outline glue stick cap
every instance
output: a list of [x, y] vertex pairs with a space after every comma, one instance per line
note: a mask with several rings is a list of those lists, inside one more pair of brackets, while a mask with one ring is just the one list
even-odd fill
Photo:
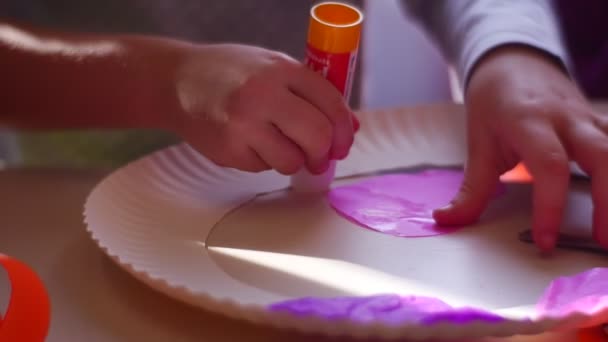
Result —
[[358, 49], [361, 31], [361, 24], [363, 20], [363, 14], [358, 8], [344, 3], [336, 2], [322, 2], [315, 5], [311, 8], [308, 36], [308, 43], [315, 48], [330, 53], [347, 53]]

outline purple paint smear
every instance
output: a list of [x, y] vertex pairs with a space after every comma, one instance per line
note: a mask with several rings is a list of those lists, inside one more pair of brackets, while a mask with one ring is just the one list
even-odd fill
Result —
[[[402, 325], [407, 324], [430, 325], [441, 323], [449, 323], [457, 325], [464, 325], [476, 322], [495, 323], [504, 322], [504, 318], [488, 311], [474, 308], [454, 308], [439, 299], [419, 296], [402, 296], [394, 294], [353, 297], [319, 298], [311, 297], [301, 298], [279, 302], [268, 307], [269, 311], [289, 313], [298, 317], [315, 317], [333, 321], [345, 320], [360, 324], [379, 323], [390, 325]], [[551, 282], [538, 302], [537, 309], [540, 317], [566, 317], [572, 313], [579, 312], [592, 316], [608, 309], [608, 268], [595, 268], [573, 276], [558, 278]]]
[[447, 322], [458, 324], [465, 324], [476, 321], [495, 323], [503, 321], [503, 318], [491, 313], [471, 308], [453, 308], [439, 299], [415, 296], [400, 296], [391, 294], [362, 297], [312, 298], [302, 298], [278, 303], [270, 306], [270, 311], [287, 312], [300, 317], [318, 317], [333, 321], [346, 320], [361, 324], [372, 323], [381, 323], [389, 325], [416, 324], [428, 325]]
[[[463, 179], [463, 172], [437, 169], [411, 174], [405, 174], [385, 175], [366, 179], [360, 182], [332, 189], [328, 195], [329, 202], [336, 211], [347, 218], [365, 227], [387, 234], [404, 237], [424, 237], [454, 232], [463, 227], [440, 227], [436, 225], [432, 215], [433, 210], [449, 203], [457, 192]], [[500, 187], [499, 194], [504, 192], [504, 187]]]
[[[342, 215], [368, 228], [396, 236], [416, 237], [437, 235], [454, 231], [459, 228], [444, 229], [436, 226], [432, 217], [432, 210], [449, 202], [456, 193], [463, 178], [462, 172], [443, 170], [430, 170], [415, 174], [387, 175], [367, 179], [358, 183], [333, 189], [328, 195], [331, 205]], [[306, 297], [280, 302], [270, 306], [269, 311], [286, 312], [299, 317], [316, 317], [331, 321], [346, 320], [356, 323], [382, 323], [392, 325], [412, 324], [429, 325], [440, 323], [464, 325], [474, 322], [500, 323], [506, 319], [490, 312], [474, 308], [454, 308], [437, 298], [387, 294], [370, 296], [325, 298]], [[535, 307], [540, 317], [565, 317], [577, 311], [592, 316], [608, 309], [608, 268], [594, 268], [579, 274], [558, 278], [551, 282]], [[506, 191], [502, 185], [497, 192], [497, 197]]]
[[565, 316], [577, 312], [593, 315], [602, 311], [608, 309], [608, 268], [594, 268], [576, 275], [558, 278], [553, 281], [545, 291], [537, 305], [537, 311], [544, 316]]

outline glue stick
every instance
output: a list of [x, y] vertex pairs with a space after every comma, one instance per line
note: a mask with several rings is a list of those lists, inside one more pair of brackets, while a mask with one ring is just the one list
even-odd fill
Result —
[[[359, 9], [348, 4], [337, 2], [321, 2], [311, 7], [305, 59], [304, 63], [312, 70], [319, 73], [334, 85], [343, 96], [346, 102], [348, 103], [352, 86], [357, 58], [363, 15]], [[294, 190], [304, 192], [320, 192], [328, 190], [335, 174], [336, 162], [332, 159], [327, 171], [319, 175], [313, 175], [308, 170], [304, 169], [291, 177], [291, 185]]]

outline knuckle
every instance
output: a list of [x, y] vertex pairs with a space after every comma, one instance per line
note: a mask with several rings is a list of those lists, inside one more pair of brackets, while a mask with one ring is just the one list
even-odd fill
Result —
[[223, 104], [226, 111], [230, 117], [237, 117], [242, 116], [243, 113], [246, 113], [245, 108], [247, 107], [248, 97], [248, 91], [246, 86], [242, 86], [233, 90], [225, 99]]
[[246, 136], [247, 138], [253, 131], [253, 125], [249, 121], [245, 119], [240, 117], [236, 117], [228, 122], [225, 132], [225, 137], [224, 141], [227, 143], [229, 148], [237, 149], [233, 145], [241, 144], [244, 140]]
[[241, 84], [237, 86], [231, 91], [227, 97], [226, 101], [228, 106], [231, 107], [242, 108], [241, 105], [246, 105], [255, 93], [256, 90], [259, 86], [259, 82], [254, 78], [248, 78]]
[[555, 104], [544, 99], [532, 98], [523, 99], [513, 104], [509, 109], [510, 113], [519, 121], [532, 122], [539, 122], [553, 118], [555, 114], [560, 112], [560, 109], [555, 107]]
[[598, 113], [592, 115], [592, 122], [598, 127], [603, 130], [607, 129], [608, 127], [608, 115], [605, 115]]
[[300, 63], [292, 58], [288, 55], [280, 52], [275, 52], [268, 56], [267, 62], [267, 66], [265, 67], [263, 72], [259, 75], [262, 80], [271, 78], [282, 79], [294, 77], [294, 74], [299, 72], [304, 66]]
[[583, 109], [577, 108], [564, 108], [559, 112], [563, 114], [559, 116], [556, 122], [559, 128], [564, 131], [573, 134], [578, 134], [581, 129], [584, 130], [586, 126], [595, 124], [593, 113]]
[[242, 116], [250, 116], [257, 113], [262, 109], [272, 108], [272, 98], [266, 95], [276, 92], [276, 82], [273, 80], [263, 75], [253, 75], [229, 92], [224, 101], [224, 107], [231, 115], [239, 117]]

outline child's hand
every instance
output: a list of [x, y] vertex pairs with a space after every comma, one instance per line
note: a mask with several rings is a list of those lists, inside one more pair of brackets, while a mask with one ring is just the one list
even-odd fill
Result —
[[[256, 47], [236, 44], [215, 44], [201, 45], [159, 37], [135, 35], [110, 35], [64, 32], [2, 22], [0, 29], [9, 33], [0, 36], [0, 74], [2, 78], [0, 89], [3, 99], [0, 103], [0, 124], [26, 129], [105, 128], [151, 128], [174, 131], [216, 164], [252, 172], [273, 169], [285, 174], [293, 174], [304, 166], [314, 173], [322, 173], [329, 165], [329, 159], [339, 159], [346, 156], [352, 144], [357, 122], [338, 90], [330, 82], [285, 54]], [[38, 43], [24, 44], [24, 40]]]
[[313, 173], [320, 173], [326, 170], [330, 159], [340, 159], [346, 156], [353, 142], [353, 116], [338, 90], [319, 75], [307, 69], [304, 65], [281, 53], [244, 45], [223, 44], [203, 46], [186, 46], [175, 76], [175, 85], [178, 99], [182, 109], [182, 114], [171, 118], [175, 131], [187, 140], [192, 146], [219, 165], [255, 172], [272, 168], [284, 174], [293, 174], [305, 165]]
[[468, 114], [468, 159], [465, 178], [459, 193], [450, 205], [435, 212], [435, 220], [442, 225], [470, 224], [479, 218], [494, 193], [500, 175], [522, 160], [534, 178], [533, 211], [533, 230], [536, 243], [544, 252], [554, 248], [565, 205], [570, 175], [569, 160], [574, 159], [592, 178], [592, 196], [594, 204], [593, 227], [596, 240], [608, 248], [608, 117], [601, 116], [593, 110], [576, 86], [554, 62], [546, 56], [529, 48], [512, 46], [499, 48], [483, 59], [470, 79], [466, 99]]

